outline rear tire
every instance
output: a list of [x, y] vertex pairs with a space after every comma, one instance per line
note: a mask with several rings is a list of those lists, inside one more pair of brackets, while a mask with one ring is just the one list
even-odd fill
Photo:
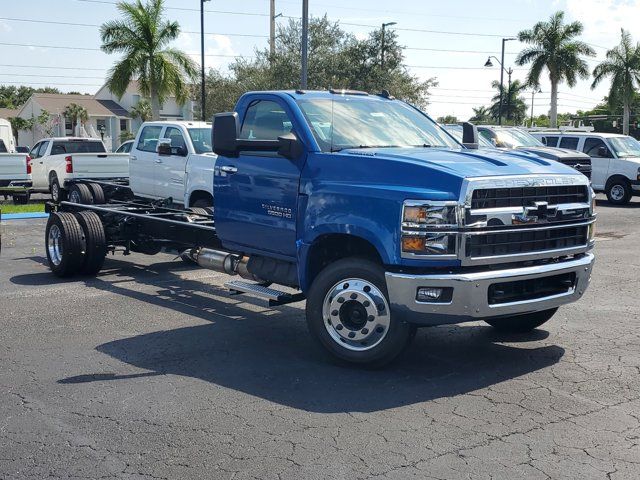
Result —
[[606, 195], [609, 202], [615, 205], [625, 205], [629, 203], [633, 194], [632, 188], [630, 184], [626, 179], [621, 178], [617, 178], [609, 181], [606, 187]]
[[88, 183], [88, 187], [93, 199], [93, 204], [101, 205], [106, 203], [106, 197], [102, 186], [96, 183]]
[[551, 309], [527, 314], [510, 317], [490, 319], [484, 321], [499, 331], [509, 333], [523, 333], [531, 331], [540, 326], [552, 318], [555, 313], [557, 312], [558, 308]]
[[70, 202], [75, 203], [87, 205], [93, 204], [94, 199], [92, 194], [88, 186], [84, 184], [75, 184], [70, 187], [69, 192], [68, 198]]
[[64, 278], [70, 277], [78, 272], [82, 266], [84, 261], [84, 245], [82, 229], [76, 218], [73, 214], [64, 212], [55, 212], [50, 214], [46, 229], [45, 237], [46, 251], [49, 266], [53, 273], [59, 277]]
[[415, 331], [409, 323], [398, 320], [391, 314], [384, 271], [380, 265], [369, 260], [358, 258], [347, 258], [332, 263], [319, 273], [309, 290], [306, 307], [307, 324], [312, 337], [334, 358], [351, 363], [373, 367], [380, 367], [390, 362], [400, 354], [413, 338]]
[[54, 175], [50, 181], [50, 191], [53, 202], [58, 203], [63, 202], [66, 198], [66, 191], [62, 189], [56, 176]]
[[107, 245], [105, 231], [101, 219], [95, 212], [89, 211], [82, 211], [75, 214], [77, 220], [82, 229], [85, 242], [85, 252], [84, 261], [79, 271], [83, 274], [88, 275], [95, 275], [102, 269], [107, 252]]
[[196, 211], [193, 209], [198, 208], [206, 211], [206, 214], [211, 215], [213, 215], [214, 211], [213, 202], [212, 200], [202, 199], [198, 199], [200, 200], [196, 200], [192, 205], [192, 208], [189, 210]]

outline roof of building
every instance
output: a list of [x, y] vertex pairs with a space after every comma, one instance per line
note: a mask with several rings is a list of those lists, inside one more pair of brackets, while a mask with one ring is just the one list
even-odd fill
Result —
[[0, 118], [3, 119], [7, 119], [18, 116], [19, 109], [1, 108], [0, 109]]
[[[130, 117], [129, 113], [116, 102], [111, 100], [96, 100], [92, 95], [53, 94], [37, 93], [32, 95], [31, 100], [35, 102], [43, 109], [52, 114], [61, 114], [67, 106], [73, 103], [77, 104], [85, 108], [89, 116], [104, 116], [108, 117], [112, 116], [125, 117]], [[27, 102], [20, 110], [21, 113], [29, 102]]]

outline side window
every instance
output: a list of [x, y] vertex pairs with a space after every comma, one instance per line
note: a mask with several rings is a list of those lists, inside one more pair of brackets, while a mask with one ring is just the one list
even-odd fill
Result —
[[578, 144], [579, 139], [576, 137], [562, 137], [560, 141], [559, 147], [562, 148], [573, 150], [577, 150]]
[[137, 146], [136, 145], [137, 150], [149, 152], [156, 152], [157, 148], [158, 140], [163, 127], [161, 126], [145, 126], [140, 135]]
[[7, 149], [3, 140], [1, 138], [0, 141], [0, 153], [8, 153], [8, 149]]
[[[598, 138], [587, 138], [584, 143], [583, 152], [592, 157], [601, 158], [613, 158], [609, 150], [603, 140]], [[606, 150], [606, 154], [604, 157], [600, 155], [599, 149], [603, 146]]]
[[29, 156], [33, 159], [39, 158], [38, 157], [38, 151], [41, 144], [39, 143], [35, 143], [37, 144], [33, 146], [29, 153]]
[[555, 147], [557, 146], [558, 138], [560, 137], [554, 136], [545, 136], [546, 141], [545, 145], [551, 147]]
[[44, 156], [47, 150], [48, 146], [50, 142], [48, 141], [43, 141], [40, 145], [39, 149], [38, 150], [38, 154], [37, 156], [38, 158]]
[[164, 137], [171, 140], [171, 147], [174, 148], [181, 147], [186, 149], [186, 144], [183, 136], [181, 132], [178, 128], [172, 127], [167, 127], [165, 132]]
[[276, 140], [280, 136], [290, 132], [292, 128], [292, 124], [283, 108], [275, 102], [264, 100], [258, 100], [250, 105], [247, 109], [240, 134], [240, 138], [244, 139], [267, 140]]

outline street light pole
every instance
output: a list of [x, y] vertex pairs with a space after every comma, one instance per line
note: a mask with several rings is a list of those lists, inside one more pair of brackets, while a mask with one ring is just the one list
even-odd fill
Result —
[[303, 0], [302, 15], [302, 39], [301, 52], [302, 56], [301, 61], [301, 77], [300, 88], [303, 90], [307, 88], [308, 72], [308, 0]]
[[499, 63], [501, 68], [500, 85], [499, 115], [499, 120], [498, 118], [499, 125], [502, 125], [502, 117], [503, 95], [504, 85], [503, 87], [504, 74], [505, 70], [509, 76], [509, 89], [511, 83], [510, 81], [512, 70], [510, 69], [507, 71], [504, 67], [505, 43], [508, 41], [516, 40], [516, 38], [502, 38], [501, 60], [499, 60], [494, 56], [490, 56], [485, 64], [486, 67], [492, 67], [493, 65], [490, 58], [493, 58]]
[[533, 87], [532, 90], [531, 110], [530, 117], [530, 127], [533, 127], [534, 109], [534, 97], [535, 93], [542, 93], [541, 89], [539, 88]]
[[205, 107], [206, 103], [205, 82], [205, 58], [204, 35], [204, 3], [211, 0], [201, 0], [201, 120], [206, 122], [206, 116]]
[[385, 31], [386, 27], [395, 25], [398, 22], [389, 22], [387, 23], [382, 23], [381, 36], [381, 69], [384, 70], [384, 64], [385, 44]]

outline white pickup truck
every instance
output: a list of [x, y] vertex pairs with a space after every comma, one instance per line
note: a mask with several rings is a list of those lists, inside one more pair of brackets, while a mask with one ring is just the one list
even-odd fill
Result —
[[5, 197], [12, 196], [14, 204], [26, 204], [29, 200], [31, 185], [32, 187], [31, 159], [28, 155], [21, 153], [0, 153], [0, 194]]
[[31, 150], [33, 191], [50, 192], [54, 201], [58, 202], [66, 198], [68, 191], [74, 180], [106, 180], [127, 178], [129, 174], [129, 154], [123, 154], [107, 153], [104, 144], [100, 140], [88, 138], [61, 137], [63, 138], [46, 138], [37, 143]]
[[129, 186], [134, 196], [150, 199], [164, 199], [171, 198], [174, 203], [188, 207], [213, 207], [213, 172], [217, 156], [212, 152], [211, 131], [211, 124], [204, 122], [180, 121], [144, 122], [139, 130], [130, 152], [129, 173]]

